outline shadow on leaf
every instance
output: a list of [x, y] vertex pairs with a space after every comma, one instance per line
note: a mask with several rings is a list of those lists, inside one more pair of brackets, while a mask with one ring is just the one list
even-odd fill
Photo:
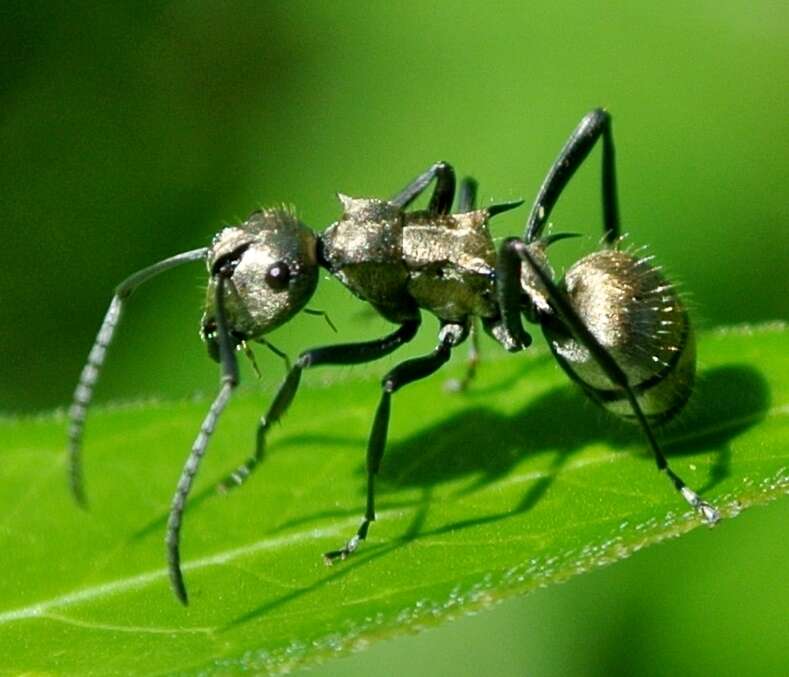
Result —
[[[500, 415], [490, 410], [476, 407], [468, 409], [413, 437], [392, 445], [382, 479], [388, 487], [421, 487], [421, 497], [412, 503], [416, 512], [405, 534], [382, 546], [368, 545], [350, 561], [341, 563], [331, 573], [309, 585], [264, 603], [230, 622], [224, 630], [243, 624], [346, 576], [351, 572], [414, 541], [512, 517], [530, 510], [540, 499], [571, 455], [590, 442], [604, 441], [613, 446], [631, 446], [641, 441], [640, 431], [627, 425], [614, 426], [573, 387], [560, 387], [550, 391], [512, 416]], [[705, 371], [699, 378], [693, 403], [683, 418], [668, 429], [664, 442], [668, 456], [716, 450], [717, 456], [706, 489], [713, 487], [729, 474], [730, 441], [763, 418], [770, 405], [769, 391], [763, 377], [749, 366], [730, 365]], [[549, 451], [556, 453], [544, 476], [537, 479], [518, 504], [510, 510], [452, 522], [427, 530], [423, 529], [430, 506], [434, 485], [468, 475], [480, 475], [463, 493], [475, 490], [505, 475], [524, 454], [537, 454]], [[299, 521], [315, 520], [327, 516], [321, 512]], [[363, 440], [343, 440], [355, 444], [364, 444]], [[295, 437], [286, 442], [293, 445]]]
[[[552, 389], [514, 414], [506, 415], [484, 407], [470, 407], [413, 436], [389, 445], [380, 472], [381, 493], [399, 489], [433, 487], [441, 483], [471, 478], [458, 495], [469, 494], [501, 479], [525, 458], [550, 453], [555, 455], [542, 476], [536, 479], [516, 509], [522, 511], [535, 505], [573, 454], [590, 444], [601, 443], [622, 451], [639, 449], [642, 455], [649, 455], [641, 430], [602, 411], [577, 388], [569, 384]], [[762, 419], [770, 406], [769, 389], [760, 372], [747, 365], [728, 365], [701, 372], [693, 396], [681, 418], [657, 433], [668, 458], [714, 451], [716, 455], [708, 481], [699, 491], [707, 492], [729, 476], [731, 456], [729, 442]], [[290, 437], [278, 443], [283, 446], [327, 443], [348, 445], [364, 450], [365, 439], [336, 436], [319, 437], [302, 435]], [[309, 514], [279, 525], [275, 532], [329, 517], [345, 517], [361, 512], [359, 508]], [[387, 503], [385, 497], [380, 503], [381, 508], [403, 507], [404, 502]], [[365, 477], [364, 465], [359, 465], [358, 474]]]

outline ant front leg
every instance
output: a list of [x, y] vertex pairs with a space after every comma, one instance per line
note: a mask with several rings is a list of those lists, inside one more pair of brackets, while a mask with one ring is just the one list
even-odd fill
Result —
[[412, 203], [427, 187], [435, 178], [436, 184], [428, 206], [428, 212], [432, 215], [449, 213], [454, 200], [455, 186], [456, 182], [454, 170], [450, 164], [441, 161], [434, 164], [427, 170], [416, 178], [401, 191], [389, 200], [389, 202], [403, 209]]
[[329, 566], [338, 559], [343, 560], [358, 549], [360, 543], [366, 539], [371, 522], [375, 521], [375, 478], [379, 471], [386, 445], [391, 406], [391, 397], [393, 393], [408, 384], [431, 375], [449, 360], [452, 348], [460, 344], [468, 336], [468, 325], [449, 323], [442, 326], [437, 347], [429, 355], [408, 360], [394, 367], [382, 380], [382, 394], [375, 416], [368, 443], [367, 458], [367, 470], [368, 478], [366, 508], [362, 523], [354, 536], [341, 548], [324, 554], [324, 560]]
[[294, 398], [299, 386], [302, 371], [308, 368], [325, 365], [347, 365], [371, 362], [387, 355], [412, 339], [415, 335], [420, 324], [420, 320], [416, 318], [405, 322], [395, 331], [383, 338], [368, 342], [320, 347], [303, 352], [289, 371], [287, 376], [276, 394], [266, 414], [260, 420], [257, 430], [255, 452], [248, 460], [232, 472], [216, 487], [220, 493], [225, 493], [234, 487], [243, 484], [263, 458], [265, 450], [265, 439], [268, 431], [286, 412]]
[[617, 197], [614, 148], [610, 114], [603, 109], [595, 109], [584, 117], [573, 132], [555, 160], [542, 184], [527, 221], [524, 239], [528, 244], [539, 238], [551, 212], [564, 189], [576, 171], [588, 156], [598, 139], [602, 137], [602, 194], [604, 225], [604, 241], [610, 246], [620, 237], [620, 229]]

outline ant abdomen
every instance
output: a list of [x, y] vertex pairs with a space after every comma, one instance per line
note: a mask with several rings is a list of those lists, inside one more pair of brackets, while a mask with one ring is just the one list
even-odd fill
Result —
[[[569, 269], [561, 285], [573, 307], [594, 336], [623, 370], [646, 417], [654, 424], [667, 422], [682, 409], [691, 394], [695, 371], [695, 343], [687, 313], [675, 289], [658, 268], [652, 265], [652, 257], [638, 257], [623, 251], [605, 249], [588, 255]], [[624, 390], [612, 383], [599, 364], [579, 342], [549, 322], [543, 327], [555, 356], [565, 370], [596, 401], [616, 415], [635, 422], [636, 418]]]

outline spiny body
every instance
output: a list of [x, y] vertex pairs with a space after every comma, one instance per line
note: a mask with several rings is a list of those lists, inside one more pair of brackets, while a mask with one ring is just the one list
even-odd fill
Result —
[[490, 319], [498, 315], [494, 281], [496, 250], [488, 228], [489, 213], [484, 209], [455, 214], [432, 215], [425, 211], [408, 213], [387, 201], [375, 199], [356, 199], [340, 195], [344, 213], [341, 218], [327, 229], [321, 237], [323, 261], [328, 269], [359, 298], [369, 303], [387, 319], [397, 323], [418, 318], [419, 309], [427, 310], [444, 322], [466, 323], [471, 315]]
[[[229, 255], [238, 257], [225, 297], [231, 333], [239, 341], [254, 341], [290, 319], [310, 298], [317, 283], [318, 265], [325, 267], [355, 295], [392, 322], [418, 321], [420, 309], [434, 314], [442, 323], [460, 325], [464, 334], [474, 316], [507, 348], [512, 343], [502, 328], [495, 283], [496, 249], [488, 227], [490, 215], [484, 208], [456, 214], [432, 215], [424, 211], [408, 212], [384, 200], [339, 195], [344, 214], [319, 235], [299, 221], [291, 209], [258, 210], [245, 223], [220, 231], [207, 256], [209, 271]], [[559, 283], [579, 317], [624, 370], [649, 421], [657, 426], [671, 420], [683, 407], [692, 392], [695, 369], [695, 351], [692, 327], [678, 293], [649, 258], [616, 249], [606, 249], [591, 253], [573, 265]], [[603, 372], [586, 347], [579, 343], [560, 321], [552, 320], [553, 311], [542, 287], [527, 267], [520, 272], [523, 292], [543, 318], [542, 328], [554, 355], [564, 370], [592, 399], [616, 415], [636, 423], [625, 393]], [[216, 289], [209, 285], [203, 335], [215, 328], [213, 301]], [[528, 244], [532, 256], [547, 270], [546, 239]]]
[[[435, 315], [441, 323], [436, 346], [429, 354], [399, 363], [384, 376], [367, 448], [367, 502], [361, 526], [341, 548], [325, 554], [328, 563], [350, 556], [365, 539], [375, 516], [375, 482], [385, 450], [393, 394], [406, 385], [434, 373], [450, 359], [451, 351], [467, 338], [476, 318], [504, 349], [514, 352], [527, 348], [532, 340], [521, 324], [523, 318], [540, 325], [561, 367], [596, 401], [617, 415], [639, 423], [657, 464], [683, 498], [711, 524], [718, 520], [718, 512], [693, 492], [669, 466], [651, 429], [675, 416], [690, 396], [695, 366], [693, 335], [686, 313], [675, 290], [648, 260], [618, 249], [620, 239], [610, 115], [600, 108], [583, 117], [544, 180], [527, 221], [524, 236], [507, 238], [496, 248], [487, 227], [491, 216], [518, 206], [520, 202], [475, 208], [476, 182], [467, 178], [461, 184], [455, 212], [455, 175], [448, 163], [437, 162], [389, 200], [341, 196], [342, 217], [318, 235], [286, 208], [255, 211], [245, 223], [223, 229], [210, 246], [174, 256], [132, 275], [118, 286], [74, 395], [69, 440], [71, 479], [75, 495], [81, 500], [80, 447], [85, 416], [105, 355], [127, 298], [141, 284], [164, 271], [188, 261], [205, 261], [210, 275], [201, 331], [210, 355], [221, 364], [219, 391], [203, 422], [177, 486], [167, 526], [166, 544], [172, 586], [180, 601], [188, 602], [180, 562], [180, 533], [187, 496], [215, 426], [239, 379], [236, 351], [257, 340], [282, 355], [264, 337], [305, 309], [316, 287], [320, 268], [326, 269], [359, 298], [399, 327], [389, 334], [371, 341], [324, 346], [304, 351], [292, 365], [257, 428], [254, 453], [219, 485], [223, 491], [241, 484], [263, 460], [267, 433], [286, 413], [297, 392], [303, 370], [319, 366], [369, 363], [391, 353], [415, 337], [423, 310]], [[575, 263], [560, 282], [556, 282], [546, 254], [548, 246], [566, 235], [542, 235], [549, 215], [567, 183], [600, 138], [602, 142], [604, 247]], [[434, 182], [433, 192], [426, 210], [410, 211], [406, 208]]]

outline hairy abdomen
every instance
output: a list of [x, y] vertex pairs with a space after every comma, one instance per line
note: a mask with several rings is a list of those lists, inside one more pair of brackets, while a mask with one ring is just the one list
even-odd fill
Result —
[[[562, 284], [574, 308], [598, 341], [611, 355], [625, 373], [645, 415], [654, 424], [666, 423], [681, 410], [691, 394], [695, 372], [695, 342], [686, 311], [675, 290], [649, 258], [638, 258], [626, 252], [604, 250], [589, 255], [577, 263], [568, 271]], [[635, 417], [624, 390], [614, 385], [582, 345], [551, 322], [544, 329], [551, 348], [563, 368], [596, 401], [616, 415], [633, 421]]]

